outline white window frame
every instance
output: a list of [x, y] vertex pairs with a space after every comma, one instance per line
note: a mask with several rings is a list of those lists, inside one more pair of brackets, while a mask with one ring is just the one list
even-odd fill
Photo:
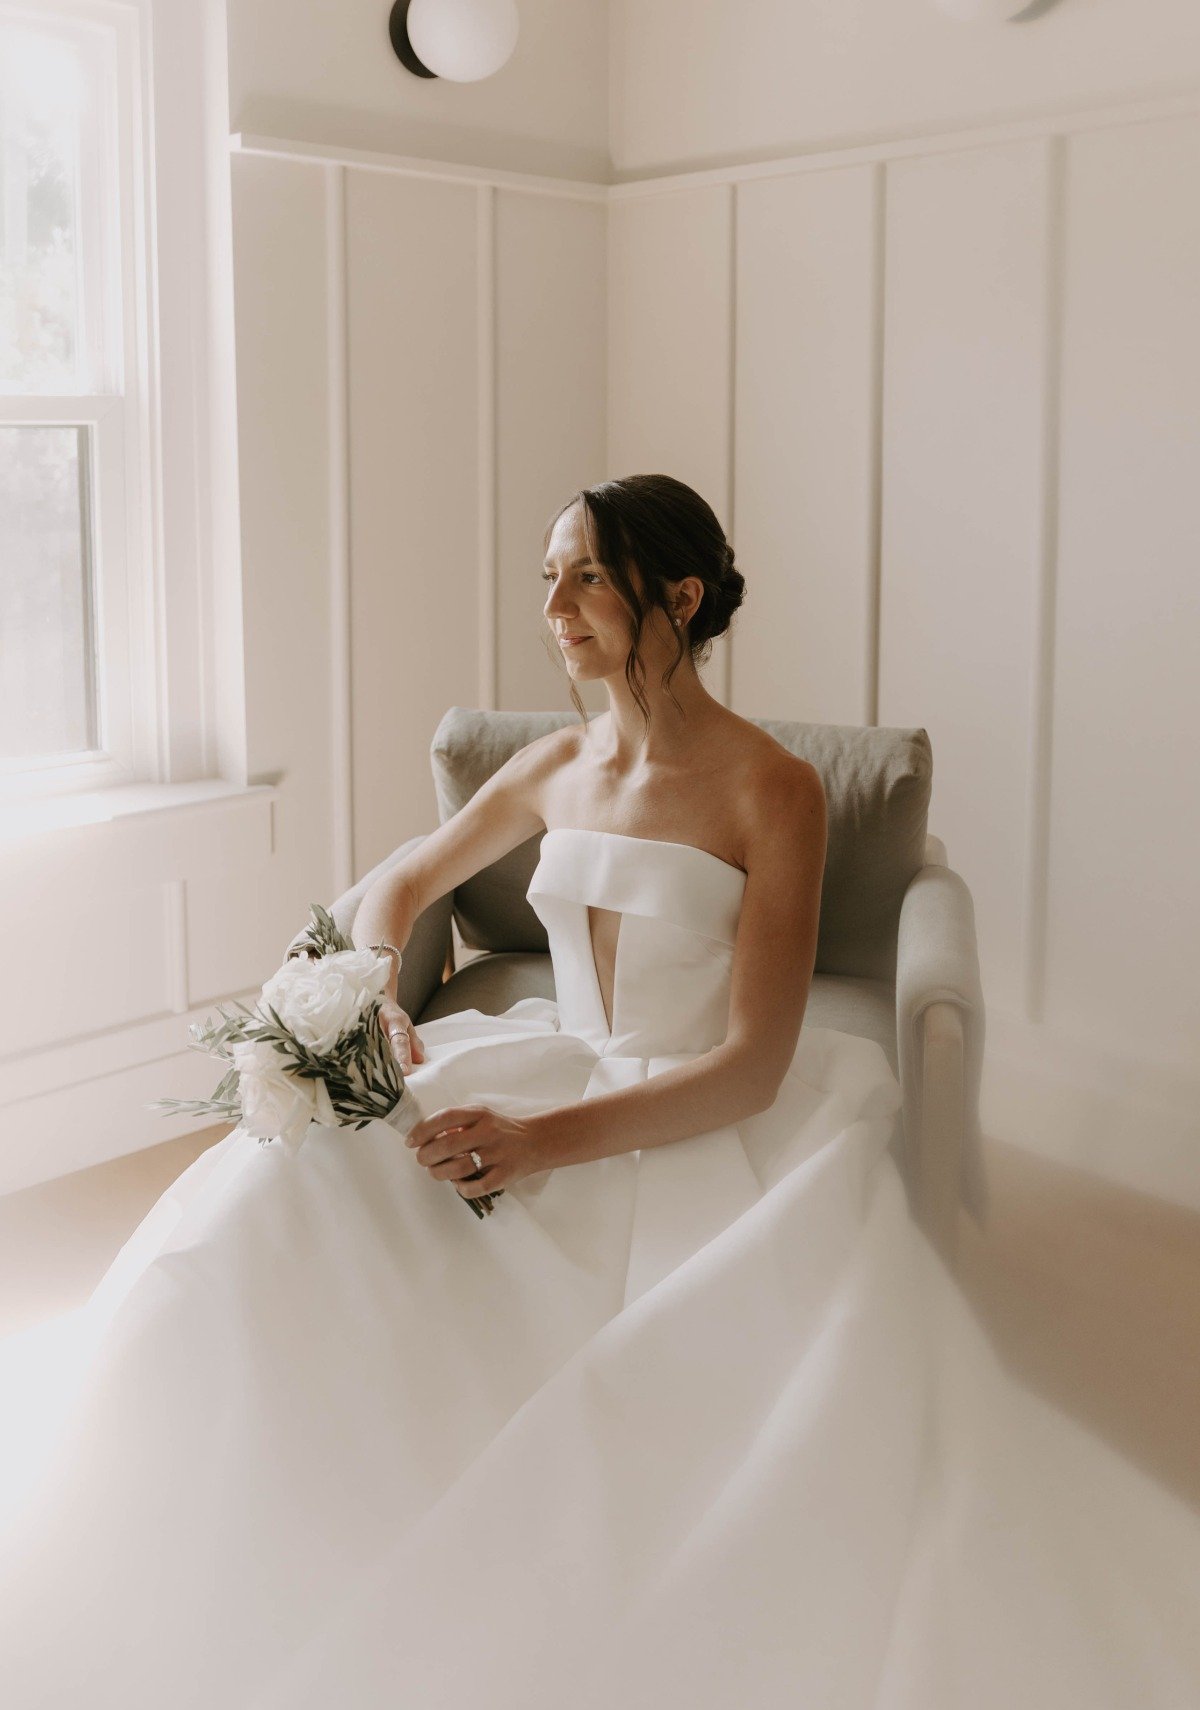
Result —
[[42, 0], [38, 6], [0, 4], [0, 19], [80, 43], [100, 69], [104, 98], [82, 153], [79, 205], [85, 288], [79, 346], [96, 389], [82, 396], [24, 394], [0, 396], [0, 423], [7, 425], [76, 425], [86, 430], [91, 476], [90, 552], [94, 555], [96, 604], [98, 748], [71, 754], [0, 762], [0, 801], [162, 779], [162, 757], [155, 706], [155, 650], [150, 608], [153, 525], [150, 502], [156, 483], [151, 422], [153, 365], [149, 320], [154, 257], [148, 244], [146, 103], [143, 19], [137, 7], [94, 0]]
[[0, 772], [0, 828], [43, 798], [55, 825], [104, 815], [104, 798], [154, 809], [184, 786], [248, 789], [241, 609], [228, 154], [228, 94], [223, 0], [0, 0], [0, 15], [39, 30], [99, 27], [114, 42], [118, 122], [110, 135], [121, 183], [120, 222], [109, 238], [109, 323], [120, 322], [110, 344], [107, 388], [85, 398], [0, 398], [0, 421], [74, 421], [88, 429], [96, 467], [96, 524], [104, 530], [103, 619], [106, 623], [108, 721], [106, 750]]

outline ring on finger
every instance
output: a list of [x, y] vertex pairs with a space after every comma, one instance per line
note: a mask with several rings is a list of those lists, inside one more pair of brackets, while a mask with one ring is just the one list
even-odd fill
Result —
[[478, 1151], [472, 1149], [469, 1154], [475, 1166], [476, 1171], [483, 1170], [483, 1161]]

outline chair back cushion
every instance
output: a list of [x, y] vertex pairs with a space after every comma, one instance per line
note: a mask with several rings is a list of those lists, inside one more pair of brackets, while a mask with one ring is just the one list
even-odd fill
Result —
[[[827, 798], [828, 842], [822, 893], [816, 972], [881, 979], [894, 979], [900, 905], [910, 881], [922, 866], [932, 777], [931, 745], [926, 730], [815, 724], [753, 718], [753, 722], [791, 752], [809, 761], [821, 776]], [[510, 756], [533, 740], [578, 718], [574, 712], [490, 711], [452, 707], [442, 718], [430, 748], [440, 821], [445, 824]], [[548, 951], [546, 930], [525, 897], [544, 835], [540, 832], [454, 890], [454, 915], [464, 943], [473, 948], [494, 951]]]

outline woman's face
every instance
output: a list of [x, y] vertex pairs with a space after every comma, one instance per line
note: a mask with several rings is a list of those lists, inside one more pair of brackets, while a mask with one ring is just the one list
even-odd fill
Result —
[[[582, 524], [581, 506], [578, 502], [556, 519], [542, 572], [547, 594], [543, 612], [573, 680], [592, 680], [620, 673], [622, 677], [630, 646], [630, 613], [602, 567], [591, 561]], [[643, 657], [669, 625], [663, 613], [655, 608], [648, 616], [642, 635], [641, 650]], [[640, 593], [642, 585], [635, 565], [629, 574]]]

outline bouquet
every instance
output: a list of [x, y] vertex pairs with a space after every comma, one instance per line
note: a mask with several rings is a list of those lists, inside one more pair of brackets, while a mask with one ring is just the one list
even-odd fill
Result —
[[[390, 957], [353, 946], [321, 904], [312, 904], [309, 925], [292, 946], [307, 947], [313, 956], [292, 956], [265, 985], [253, 1008], [235, 1003], [233, 1014], [218, 1006], [221, 1021], [189, 1026], [191, 1046], [231, 1064], [209, 1100], [154, 1100], [151, 1109], [220, 1116], [237, 1123], [263, 1145], [277, 1141], [295, 1153], [301, 1146], [313, 1121], [330, 1126], [360, 1128], [373, 1119], [393, 1120], [407, 1099], [416, 1121], [420, 1116], [378, 1019], [390, 976]], [[481, 1218], [491, 1211], [494, 1194], [464, 1201]]]

